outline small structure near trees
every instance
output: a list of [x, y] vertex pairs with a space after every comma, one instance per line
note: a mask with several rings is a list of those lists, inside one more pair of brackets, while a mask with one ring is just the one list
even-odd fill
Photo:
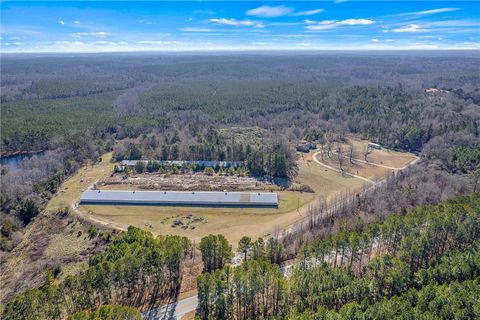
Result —
[[312, 150], [316, 149], [316, 145], [315, 143], [307, 142], [303, 142], [299, 144], [298, 144], [296, 148], [297, 151], [300, 152], [308, 153], [311, 149]]
[[380, 144], [374, 143], [369, 142], [368, 145], [369, 148], [378, 149], [378, 150], [382, 149], [382, 146]]

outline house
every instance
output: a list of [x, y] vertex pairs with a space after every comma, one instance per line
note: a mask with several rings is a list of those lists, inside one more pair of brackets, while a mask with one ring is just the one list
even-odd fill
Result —
[[297, 151], [300, 152], [308, 153], [311, 149], [312, 150], [316, 149], [316, 144], [309, 142], [303, 142], [299, 144], [298, 144], [296, 148]]
[[269, 192], [234, 192], [180, 191], [130, 191], [108, 190], [87, 190], [82, 193], [80, 203], [86, 205], [140, 205], [173, 206], [196, 206], [219, 207], [278, 207], [278, 197], [277, 193]]

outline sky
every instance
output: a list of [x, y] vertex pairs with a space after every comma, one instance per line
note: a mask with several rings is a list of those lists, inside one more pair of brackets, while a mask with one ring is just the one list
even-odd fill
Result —
[[153, 1], [142, 2], [114, 1], [99, 2], [89, 1], [1, 1], [1, 52], [112, 52], [167, 51], [324, 50], [473, 49], [480, 49], [480, 1], [353, 1], [338, 0], [334, 1], [296, 1], [292, 2], [274, 1]]

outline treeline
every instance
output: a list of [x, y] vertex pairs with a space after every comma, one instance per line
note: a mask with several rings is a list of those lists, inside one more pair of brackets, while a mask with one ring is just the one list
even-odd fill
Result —
[[450, 198], [477, 192], [480, 186], [480, 170], [474, 171], [467, 175], [454, 174], [444, 170], [440, 170], [437, 162], [428, 160], [420, 162], [394, 174], [388, 175], [383, 182], [371, 187], [365, 186], [361, 193], [355, 194], [347, 191], [338, 195], [333, 199], [320, 198], [311, 204], [305, 217], [290, 228], [289, 232], [283, 235], [281, 241], [285, 249], [286, 258], [295, 257], [304, 243], [319, 239], [324, 239], [339, 230], [353, 229], [360, 223], [368, 223], [384, 219], [391, 214], [404, 214], [418, 206], [433, 205]]
[[[480, 194], [476, 193], [469, 196], [455, 198], [437, 205], [418, 208], [403, 215], [388, 216], [384, 221], [359, 226], [356, 230], [339, 232], [323, 240], [305, 245], [294, 266], [281, 268], [263, 256], [252, 258], [238, 268], [227, 267], [198, 277], [199, 299], [200, 303], [199, 314], [202, 319], [245, 319], [268, 318], [315, 319], [366, 319], [391, 318], [399, 315], [417, 317], [435, 316], [442, 319], [479, 317], [480, 312], [475, 303], [479, 298], [480, 254]], [[463, 298], [467, 303], [459, 303]], [[249, 249], [249, 256], [254, 251]]]
[[[68, 134], [56, 141], [56, 149], [22, 160], [19, 169], [13, 172], [3, 171], [0, 183], [0, 200], [1, 224], [13, 224], [18, 229], [27, 224], [37, 215], [41, 212], [48, 201], [57, 191], [63, 181], [68, 177], [75, 173], [78, 168], [87, 161], [94, 163], [100, 161], [101, 154], [112, 147], [108, 138], [102, 140], [88, 132], [84, 133]], [[0, 244], [1, 250], [7, 250], [13, 247], [10, 243], [10, 237], [2, 237]]]
[[217, 166], [212, 167], [194, 164], [184, 164], [180, 166], [173, 164], [165, 164], [155, 160], [150, 160], [147, 162], [137, 162], [133, 168], [126, 167], [122, 169], [122, 168], [116, 165], [114, 167], [114, 172], [119, 172], [132, 173], [130, 172], [140, 173], [149, 172], [147, 173], [173, 174], [199, 172], [203, 172], [207, 175], [213, 175], [215, 172], [219, 175], [229, 175], [248, 176], [248, 169], [244, 166], [233, 167], [235, 166], [221, 167], [217, 165]]
[[125, 89], [134, 85], [134, 82], [130, 79], [119, 79], [107, 77], [101, 77], [88, 75], [81, 77], [76, 76], [63, 79], [45, 79], [33, 81], [31, 85], [24, 90], [23, 89], [22, 95], [24, 99], [55, 99], [82, 96], [87, 96], [112, 91]]
[[[194, 136], [187, 130], [174, 130], [172, 134], [168, 133], [162, 134], [153, 134], [145, 135], [135, 140], [125, 140], [115, 147], [113, 156], [116, 161], [145, 159], [150, 160], [189, 160], [208, 161], [212, 160], [225, 161], [237, 161], [244, 162], [249, 174], [256, 176], [266, 176], [274, 178], [290, 178], [296, 176], [296, 156], [292, 145], [282, 139], [272, 140], [265, 138], [256, 143], [249, 142], [245, 143], [237, 142], [233, 139], [227, 139], [219, 134], [219, 130], [209, 127], [197, 131]], [[155, 172], [157, 166], [151, 166], [151, 172]], [[148, 171], [148, 168], [138, 167], [140, 171], [144, 169]]]
[[142, 318], [140, 312], [134, 308], [116, 305], [102, 305], [102, 306], [92, 311], [81, 311], [74, 314], [70, 316], [67, 320], [141, 320]]
[[48, 282], [39, 289], [30, 289], [6, 304], [2, 317], [9, 319], [58, 319], [85, 310], [93, 309], [106, 304], [117, 304], [136, 308], [145, 307], [153, 307], [160, 303], [168, 303], [178, 295], [182, 276], [182, 262], [185, 256], [191, 252], [192, 248], [191, 243], [187, 238], [178, 236], [159, 236], [155, 238], [150, 233], [130, 226], [128, 231], [113, 239], [105, 252], [90, 259], [88, 268], [81, 274], [77, 276], [67, 276], [59, 285]]

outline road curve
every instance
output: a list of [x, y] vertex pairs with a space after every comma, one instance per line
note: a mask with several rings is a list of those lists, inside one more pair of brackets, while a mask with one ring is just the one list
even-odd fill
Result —
[[[317, 159], [317, 155], [321, 153], [319, 150], [312, 155], [313, 160], [318, 164], [338, 173], [342, 173], [341, 171], [335, 168], [323, 163]], [[343, 172], [343, 174], [357, 178], [365, 181], [371, 183], [375, 183], [374, 181], [364, 177], [350, 173], [346, 172]]]

